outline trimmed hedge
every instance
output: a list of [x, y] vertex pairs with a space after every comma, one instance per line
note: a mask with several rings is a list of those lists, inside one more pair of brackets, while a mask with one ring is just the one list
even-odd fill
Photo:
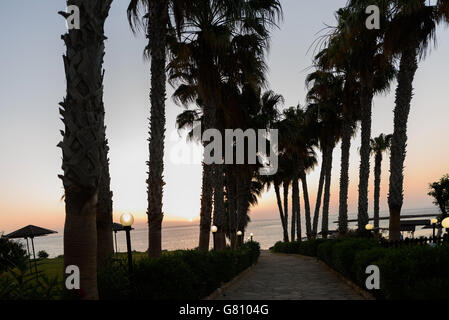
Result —
[[246, 269], [257, 262], [260, 252], [259, 244], [255, 242], [248, 242], [238, 250], [213, 251], [209, 252], [189, 251], [177, 251], [164, 253], [162, 257], [155, 259], [143, 258], [135, 262], [133, 277], [129, 280], [126, 263], [122, 261], [117, 261], [103, 269], [99, 271], [98, 281], [100, 299], [140, 299], [163, 300], [198, 300], [208, 296], [223, 283], [227, 282]]
[[317, 256], [317, 249], [319, 245], [327, 240], [321, 239], [315, 239], [307, 241], [299, 242], [289, 242], [287, 243], [279, 241], [270, 249], [274, 252], [278, 253], [299, 254], [307, 256], [311, 256], [313, 257]]
[[[366, 288], [365, 283], [368, 276], [365, 272], [368, 265], [377, 265], [380, 270], [380, 290], [373, 290], [369, 292], [379, 299], [449, 299], [449, 248], [447, 244], [435, 247], [425, 245], [396, 248], [383, 248], [377, 240], [366, 238], [342, 238], [338, 239], [323, 240], [318, 244], [315, 256], [337, 271], [357, 284], [362, 288]], [[273, 252], [278, 252], [302, 254], [301, 250], [307, 247], [317, 247], [316, 239], [299, 244], [283, 244], [277, 243], [273, 248]]]

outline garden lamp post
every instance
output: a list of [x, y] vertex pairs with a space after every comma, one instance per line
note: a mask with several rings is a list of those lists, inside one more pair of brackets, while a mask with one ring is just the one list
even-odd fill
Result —
[[449, 235], [449, 217], [448, 217], [444, 219], [441, 224], [442, 224], [442, 227], [446, 229], [447, 234]]
[[242, 231], [237, 231], [237, 244], [239, 247], [241, 243], [240, 239], [241, 240], [243, 234]]
[[216, 233], [218, 230], [217, 226], [213, 225], [211, 228], [212, 234], [213, 232], [213, 237], [214, 249], [216, 249]]
[[123, 226], [126, 233], [127, 251], [128, 266], [129, 270], [129, 274], [130, 276], [133, 272], [132, 254], [131, 247], [131, 241], [130, 232], [132, 228], [132, 224], [134, 223], [134, 218], [132, 214], [128, 213], [124, 213], [120, 218], [120, 221]]
[[374, 230], [374, 226], [371, 224], [367, 224], [365, 227], [365, 228], [371, 235], [372, 230]]
[[254, 235], [252, 232], [250, 235], [250, 241], [253, 242], [253, 239]]

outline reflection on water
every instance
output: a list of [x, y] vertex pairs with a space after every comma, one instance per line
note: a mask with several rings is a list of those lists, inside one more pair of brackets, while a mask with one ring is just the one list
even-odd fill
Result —
[[[163, 250], [189, 249], [193, 249], [198, 246], [199, 232], [199, 225], [188, 225], [190, 226], [165, 227], [162, 231], [162, 244]], [[267, 249], [272, 246], [275, 242], [282, 240], [283, 236], [282, 229], [279, 219], [272, 219], [268, 220], [255, 220], [249, 224], [245, 237], [252, 233], [254, 234], [254, 240], [260, 243], [262, 249]], [[45, 250], [53, 257], [63, 254], [63, 233], [35, 238], [35, 247], [36, 251]], [[136, 226], [136, 230], [131, 231], [132, 245], [133, 250], [142, 251], [146, 251], [148, 247], [148, 232], [146, 226]], [[437, 208], [427, 208], [425, 209], [415, 209], [403, 210], [403, 215], [438, 214]], [[122, 252], [126, 250], [125, 236], [124, 232], [118, 232], [117, 237], [118, 252]], [[421, 230], [421, 226], [416, 228], [415, 237], [431, 235], [432, 229]], [[334, 222], [339, 218], [335, 215], [330, 215], [329, 228], [334, 231], [337, 227]], [[302, 230], [302, 234], [305, 234], [305, 220], [302, 212], [301, 220]], [[380, 221], [380, 226], [385, 228], [388, 227], [388, 220]], [[357, 219], [357, 214], [350, 214], [348, 219]], [[380, 216], [387, 216], [389, 212], [381, 212]], [[349, 228], [355, 228], [357, 223], [351, 223]], [[404, 236], [411, 236], [405, 232]]]

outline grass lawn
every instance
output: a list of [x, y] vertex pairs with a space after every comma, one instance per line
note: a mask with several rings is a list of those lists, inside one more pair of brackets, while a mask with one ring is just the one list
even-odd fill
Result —
[[[53, 279], [57, 278], [59, 282], [62, 281], [64, 260], [62, 256], [57, 258], [38, 260], [37, 265], [38, 273], [45, 275], [48, 279]], [[142, 258], [147, 257], [147, 254], [143, 252], [133, 252], [133, 260], [138, 260]], [[126, 260], [127, 256], [126, 253], [118, 253], [115, 258]], [[13, 276], [9, 273], [5, 272], [0, 275], [0, 280], [5, 278], [10, 278]], [[35, 267], [33, 260], [31, 263], [32, 270], [27, 270], [27, 274], [34, 274]], [[14, 268], [14, 272], [18, 273], [18, 270]]]

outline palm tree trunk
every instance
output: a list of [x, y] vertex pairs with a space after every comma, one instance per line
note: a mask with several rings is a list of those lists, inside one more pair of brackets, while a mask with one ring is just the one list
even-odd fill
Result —
[[296, 204], [296, 200], [294, 199], [295, 195], [292, 188], [292, 205], [291, 224], [291, 229], [290, 238], [293, 243], [295, 241], [296, 231], [296, 210], [297, 212]]
[[80, 272], [80, 283], [79, 298], [87, 300], [98, 300], [97, 273], [97, 239], [96, 218], [98, 201], [97, 194], [87, 198], [87, 194], [83, 194], [72, 189], [66, 188], [65, 203], [66, 201], [66, 216], [64, 230], [64, 271], [69, 265], [74, 265], [78, 267]]
[[301, 233], [300, 206], [299, 185], [299, 181], [298, 177], [295, 177], [292, 182], [292, 241], [294, 241], [295, 235], [295, 230], [294, 226], [296, 225], [296, 231], [297, 241], [301, 241]]
[[404, 178], [403, 171], [406, 154], [407, 136], [407, 125], [410, 109], [410, 105], [413, 93], [413, 82], [416, 71], [418, 67], [417, 58], [417, 51], [415, 47], [411, 46], [403, 51], [401, 59], [398, 77], [398, 84], [396, 92], [396, 104], [394, 112], [394, 131], [391, 144], [389, 194], [388, 199], [390, 213], [389, 240], [399, 240], [400, 236], [400, 217], [403, 201], [403, 182]]
[[283, 238], [284, 242], [289, 242], [288, 234], [288, 230], [285, 224], [285, 220], [283, 211], [282, 202], [281, 198], [280, 193], [279, 185], [275, 182], [274, 185], [277, 202], [280, 216], [282, 226], [283, 230]]
[[67, 85], [67, 96], [60, 104], [60, 111], [64, 124], [63, 141], [58, 145], [62, 150], [63, 155], [62, 166], [63, 173], [60, 177], [63, 182], [65, 193], [66, 214], [64, 230], [64, 266], [75, 265], [80, 269], [80, 285], [79, 296], [83, 299], [98, 299], [97, 276], [97, 218], [99, 185], [104, 171], [102, 158], [105, 139], [104, 134], [103, 78], [104, 36], [104, 24], [108, 16], [112, 0], [93, 0], [89, 1], [77, 0], [68, 0], [67, 5], [75, 5], [80, 8], [80, 30], [70, 30], [62, 37], [67, 49], [64, 62]]
[[325, 174], [326, 168], [325, 169], [327, 154], [327, 147], [323, 147], [323, 155], [322, 164], [320, 172], [320, 176], [318, 189], [316, 202], [314, 215], [313, 220], [313, 237], [316, 237], [318, 228], [319, 213], [320, 211], [322, 198], [323, 188], [325, 178]]
[[306, 225], [306, 235], [308, 239], [311, 239], [312, 235], [311, 216], [310, 204], [309, 199], [307, 182], [307, 178], [305, 172], [301, 167], [300, 170], [300, 178], [302, 183], [304, 200], [305, 215]]
[[236, 177], [233, 172], [233, 168], [231, 166], [227, 166], [226, 175], [227, 194], [228, 210], [228, 223], [229, 233], [231, 244], [231, 248], [234, 249], [237, 247], [237, 234], [236, 236], [237, 228], [237, 209], [238, 207], [236, 199], [237, 197]]
[[349, 176], [349, 166], [350, 152], [351, 140], [352, 126], [349, 120], [345, 119], [342, 130], [341, 158], [340, 186], [339, 203], [339, 216], [338, 220], [339, 224], [339, 234], [346, 234], [348, 230], [348, 198]]
[[288, 202], [289, 186], [289, 182], [284, 181], [283, 183], [283, 187], [284, 205], [284, 222], [286, 230], [288, 230]]
[[373, 91], [367, 86], [362, 86], [360, 100], [361, 98], [361, 144], [360, 155], [361, 157], [359, 177], [359, 188], [358, 211], [358, 229], [360, 232], [364, 232], [369, 220], [368, 213], [368, 186], [370, 170], [370, 159], [371, 123]]
[[103, 166], [102, 176], [99, 185], [98, 204], [98, 208], [96, 220], [97, 230], [97, 253], [98, 257], [97, 261], [99, 265], [105, 262], [112, 256], [114, 251], [113, 244], [113, 233], [112, 229], [113, 223], [113, 215], [112, 193], [110, 189], [109, 161], [107, 156], [108, 152], [108, 147], [105, 135], [103, 135], [103, 145], [101, 157]]
[[374, 189], [374, 226], [376, 229], [379, 228], [379, 210], [380, 194], [381, 172], [382, 156], [382, 152], [377, 152], [375, 156], [375, 162], [374, 175], [375, 179], [374, 184], [375, 184]]
[[328, 235], [329, 215], [330, 191], [331, 183], [332, 165], [333, 155], [333, 147], [330, 147], [328, 153], [326, 161], [325, 186], [323, 204], [322, 230], [322, 237], [326, 239]]
[[243, 232], [245, 228], [245, 225], [249, 206], [248, 199], [249, 196], [250, 178], [243, 174], [238, 177], [237, 190], [237, 229]]
[[150, 257], [159, 257], [161, 254], [161, 232], [163, 217], [162, 207], [163, 187], [164, 186], [163, 175], [164, 164], [163, 162], [164, 150], [165, 128], [166, 70], [167, 25], [168, 21], [168, 1], [149, 1], [149, 9], [150, 15], [149, 20], [148, 35], [151, 58], [151, 89], [150, 98], [151, 102], [150, 121], [149, 156], [149, 173], [147, 183], [148, 203], [149, 247], [148, 253]]
[[215, 249], [220, 251], [226, 249], [226, 243], [225, 230], [226, 220], [224, 202], [224, 184], [223, 169], [223, 165], [219, 164], [213, 164], [214, 172], [214, 216], [213, 221], [218, 230], [215, 235]]
[[210, 236], [212, 208], [213, 186], [213, 177], [212, 166], [207, 164], [203, 163], [202, 191], [201, 197], [200, 220], [200, 226], [199, 249], [201, 251], [209, 251]]

